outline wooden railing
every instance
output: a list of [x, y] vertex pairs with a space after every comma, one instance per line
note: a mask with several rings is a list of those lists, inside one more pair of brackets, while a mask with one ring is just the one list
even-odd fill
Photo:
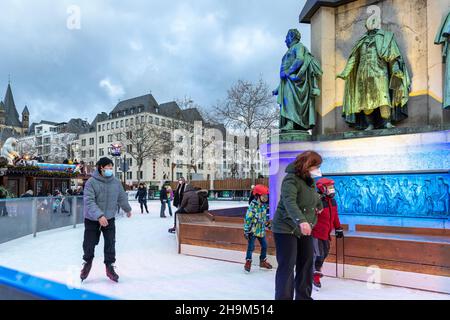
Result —
[[[223, 180], [213, 180], [211, 189], [211, 181], [207, 180], [197, 181], [192, 181], [189, 183], [195, 187], [204, 189], [218, 191], [222, 191], [247, 190], [251, 190], [252, 180], [250, 179], [227, 179]], [[267, 178], [263, 179], [256, 179], [255, 184], [262, 184], [268, 186], [268, 179]], [[171, 185], [172, 189], [176, 189], [178, 182], [172, 182]]]

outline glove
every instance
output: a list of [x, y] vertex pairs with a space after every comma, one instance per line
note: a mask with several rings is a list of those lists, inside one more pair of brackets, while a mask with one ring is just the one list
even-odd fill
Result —
[[248, 240], [254, 235], [250, 232], [244, 232], [244, 236], [246, 239], [247, 240]]
[[344, 233], [343, 229], [340, 228], [335, 230], [335, 234], [336, 238], [342, 238], [344, 237]]

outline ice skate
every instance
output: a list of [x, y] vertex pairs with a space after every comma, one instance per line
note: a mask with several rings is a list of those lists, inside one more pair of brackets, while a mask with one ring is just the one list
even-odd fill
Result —
[[260, 268], [263, 269], [269, 270], [273, 269], [273, 267], [268, 261], [267, 263], [267, 259], [266, 259], [260, 262]]
[[244, 268], [246, 272], [250, 272], [251, 270], [252, 260], [246, 260], [246, 262]]
[[83, 267], [80, 274], [80, 278], [82, 282], [87, 279], [91, 270], [92, 266], [92, 261], [88, 262], [84, 262], [83, 264]]
[[106, 274], [108, 278], [115, 282], [118, 282], [119, 279], [119, 275], [115, 272], [115, 266], [112, 264], [108, 265], [106, 265]]
[[321, 288], [321, 284], [320, 279], [323, 277], [322, 273], [318, 272], [315, 272], [313, 278], [313, 285], [315, 290], [317, 291]]

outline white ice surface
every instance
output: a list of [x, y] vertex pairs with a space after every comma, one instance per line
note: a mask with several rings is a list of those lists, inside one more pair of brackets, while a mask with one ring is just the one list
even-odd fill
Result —
[[[120, 281], [117, 285], [106, 278], [103, 263], [103, 239], [95, 251], [97, 255], [89, 278], [82, 284], [81, 288], [97, 293], [120, 299], [199, 300], [228, 300], [232, 299], [255, 300], [270, 300], [274, 298], [275, 271], [264, 271], [256, 268], [249, 274], [244, 273], [242, 264], [178, 255], [175, 235], [166, 232], [173, 224], [173, 218], [159, 219], [159, 201], [149, 202], [150, 215], [141, 215], [137, 203], [133, 203], [134, 215], [131, 219], [121, 218], [117, 221], [116, 249], [117, 253], [117, 271], [120, 276]], [[74, 229], [69, 227], [38, 234], [36, 238], [29, 236], [0, 245], [0, 265], [12, 268], [38, 276], [76, 287], [80, 286], [79, 277], [82, 261], [82, 251], [83, 225]], [[375, 299], [379, 300], [392, 299], [450, 299], [448, 295], [388, 286], [382, 286], [378, 289], [369, 289], [365, 282], [327, 278], [323, 278], [323, 287], [320, 292], [314, 292], [313, 299]], [[245, 206], [246, 202], [212, 202], [212, 208]]]

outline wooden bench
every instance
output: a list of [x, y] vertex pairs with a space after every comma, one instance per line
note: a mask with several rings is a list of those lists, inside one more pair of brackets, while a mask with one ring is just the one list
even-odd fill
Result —
[[[417, 285], [412, 281], [410, 287], [450, 293], [450, 282], [448, 282], [447, 289], [436, 289], [436, 281], [431, 288], [426, 287], [427, 276], [435, 276], [439, 279], [446, 279], [450, 281], [450, 240], [450, 230], [440, 229], [356, 225], [355, 231], [348, 231], [348, 226], [344, 225], [345, 239], [338, 239], [332, 238], [330, 254], [327, 260], [328, 264], [327, 275], [353, 279], [363, 280], [367, 268], [375, 266], [383, 270], [411, 273], [423, 275], [421, 280], [424, 284]], [[243, 217], [245, 213], [244, 208], [235, 208], [198, 214], [178, 215], [178, 235], [179, 253], [188, 254], [235, 262], [243, 262], [247, 246], [247, 242], [243, 235]], [[268, 255], [272, 257], [272, 261], [276, 267], [275, 254], [275, 246], [272, 232], [267, 231]], [[384, 283], [396, 285], [396, 276], [384, 276]], [[360, 270], [357, 277], [354, 270]], [[195, 250], [195, 248], [204, 248], [205, 250]], [[257, 246], [255, 252], [259, 252], [259, 246]], [[406, 286], [404, 279], [401, 285]], [[232, 211], [232, 215], [226, 216]]]

